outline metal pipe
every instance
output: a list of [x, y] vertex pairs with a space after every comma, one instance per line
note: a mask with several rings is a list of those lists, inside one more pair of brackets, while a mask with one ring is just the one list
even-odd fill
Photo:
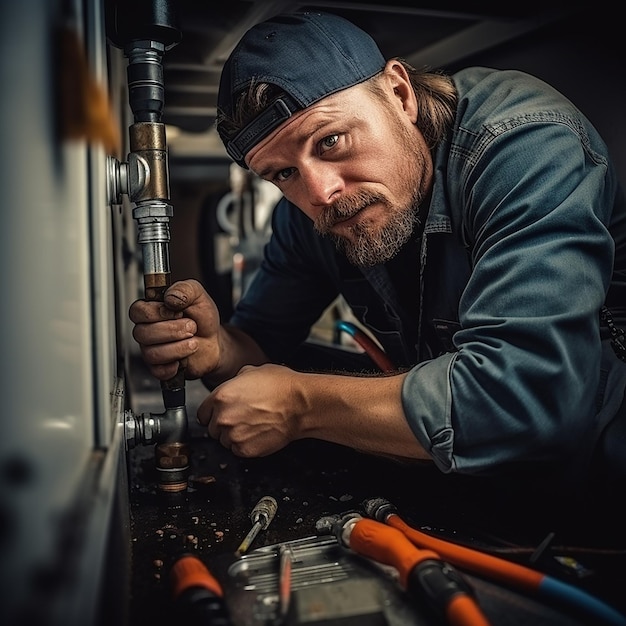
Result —
[[[171, 284], [169, 249], [170, 236], [169, 223], [173, 213], [169, 195], [169, 178], [165, 127], [161, 120], [164, 104], [164, 92], [162, 58], [165, 51], [180, 41], [180, 33], [174, 24], [173, 3], [156, 0], [151, 4], [121, 3], [111, 13], [118, 20], [109, 24], [109, 39], [124, 49], [128, 61], [127, 74], [130, 105], [135, 122], [129, 127], [129, 152], [127, 164], [110, 157], [107, 166], [109, 177], [109, 202], [118, 204], [125, 193], [134, 204], [133, 215], [137, 225], [137, 241], [142, 251], [145, 300], [163, 301], [165, 292]], [[155, 462], [159, 477], [159, 488], [169, 492], [186, 490], [189, 467], [189, 448], [185, 443], [188, 433], [185, 393], [184, 364], [180, 364], [177, 375], [161, 384], [165, 412], [158, 414], [126, 415], [125, 423], [127, 446], [132, 447], [138, 443], [155, 444]]]

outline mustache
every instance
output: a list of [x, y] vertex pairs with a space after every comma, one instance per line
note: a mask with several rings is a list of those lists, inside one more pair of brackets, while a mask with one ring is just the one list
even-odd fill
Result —
[[315, 220], [314, 224], [315, 228], [319, 233], [324, 234], [328, 233], [336, 224], [352, 217], [364, 208], [372, 204], [380, 203], [387, 204], [387, 198], [383, 195], [363, 190], [354, 194], [343, 196], [326, 207]]

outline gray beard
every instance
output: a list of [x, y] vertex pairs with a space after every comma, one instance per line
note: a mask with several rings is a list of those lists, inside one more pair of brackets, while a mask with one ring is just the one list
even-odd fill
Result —
[[355, 224], [350, 228], [354, 241], [330, 232], [331, 226], [339, 220], [356, 214], [362, 207], [375, 202], [382, 202], [389, 207], [386, 198], [363, 193], [357, 198], [344, 199], [340, 205], [335, 204], [329, 207], [315, 222], [315, 228], [321, 234], [330, 238], [334, 243], [339, 252], [343, 253], [351, 264], [362, 267], [368, 267], [385, 263], [394, 257], [409, 240], [416, 228], [420, 226], [419, 211], [419, 194], [416, 193], [411, 204], [402, 210], [390, 210], [389, 223], [379, 230], [373, 230], [366, 224]]

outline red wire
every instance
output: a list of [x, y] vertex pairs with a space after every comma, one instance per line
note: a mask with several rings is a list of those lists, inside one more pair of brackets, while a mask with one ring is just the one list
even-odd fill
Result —
[[355, 325], [349, 322], [342, 321], [338, 323], [338, 327], [342, 330], [349, 333], [356, 343], [360, 345], [380, 369], [385, 373], [398, 371], [395, 365], [381, 348], [364, 332]]

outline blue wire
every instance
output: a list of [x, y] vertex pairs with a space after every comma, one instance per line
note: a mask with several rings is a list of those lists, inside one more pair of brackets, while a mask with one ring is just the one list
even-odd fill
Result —
[[337, 320], [336, 325], [337, 329], [342, 330], [346, 332], [353, 337], [357, 334], [358, 330], [356, 326], [349, 322], [341, 320]]
[[540, 583], [538, 589], [540, 593], [557, 600], [563, 601], [570, 606], [576, 606], [581, 608], [589, 614], [593, 615], [600, 619], [605, 623], [617, 626], [626, 626], [626, 616], [620, 613], [602, 601], [580, 589], [551, 577], [545, 575]]

